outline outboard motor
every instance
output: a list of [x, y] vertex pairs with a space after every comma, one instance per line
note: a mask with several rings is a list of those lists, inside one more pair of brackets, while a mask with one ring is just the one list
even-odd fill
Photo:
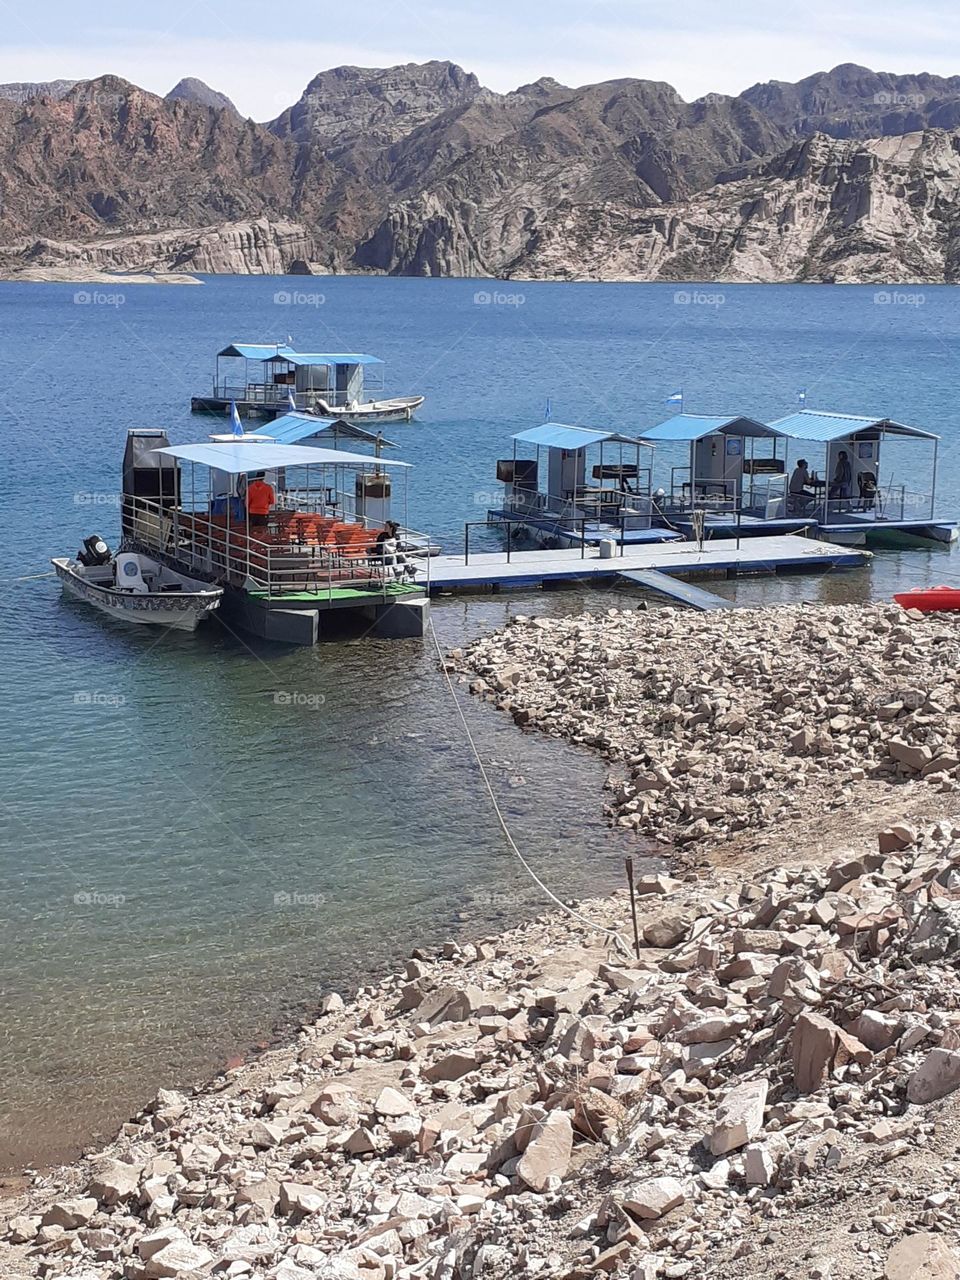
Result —
[[112, 553], [108, 545], [100, 534], [94, 534], [84, 539], [83, 545], [77, 554], [77, 559], [80, 564], [86, 567], [102, 566], [110, 562]]

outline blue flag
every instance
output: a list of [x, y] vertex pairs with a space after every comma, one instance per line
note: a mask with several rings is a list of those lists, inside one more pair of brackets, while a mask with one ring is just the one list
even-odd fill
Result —
[[806, 388], [800, 388], [797, 393], [798, 404], [802, 407], [805, 406], [807, 393]]
[[682, 407], [683, 401], [683, 393], [682, 389], [667, 397], [664, 403], [668, 405], [674, 405]]
[[231, 400], [231, 417], [232, 431], [234, 436], [243, 437], [244, 431], [235, 401]]
[[296, 403], [295, 398], [292, 392], [288, 390], [288, 397], [287, 395], [289, 409], [292, 411], [296, 411], [297, 407]]
[[549, 423], [552, 413], [552, 403], [551, 398], [547, 397], [545, 405], [545, 414], [544, 421]]

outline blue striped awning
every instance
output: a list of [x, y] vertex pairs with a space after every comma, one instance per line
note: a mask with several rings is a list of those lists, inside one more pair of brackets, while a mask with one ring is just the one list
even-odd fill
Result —
[[383, 360], [375, 356], [357, 353], [332, 353], [300, 352], [288, 350], [280, 354], [285, 359], [297, 366], [334, 365], [371, 365], [384, 364]]
[[217, 353], [218, 357], [229, 357], [265, 361], [275, 359], [287, 359], [291, 353], [291, 349], [284, 344], [233, 343]]
[[630, 445], [645, 445], [652, 447], [648, 441], [624, 435], [617, 432], [548, 422], [516, 434], [512, 438], [517, 442], [570, 450], [575, 450], [606, 442], [620, 443]]
[[256, 429], [256, 436], [267, 436], [277, 443], [295, 444], [303, 440], [315, 438], [356, 440], [374, 444], [379, 440], [383, 446], [396, 447], [395, 443], [384, 439], [376, 434], [354, 424], [337, 419], [320, 418], [312, 414], [291, 411]]
[[866, 438], [878, 438], [881, 433], [885, 435], [938, 440], [939, 436], [934, 433], [899, 423], [889, 419], [810, 410], [802, 410], [775, 421], [770, 426], [782, 434], [795, 439], [826, 443], [862, 435]]
[[693, 414], [680, 414], [642, 432], [643, 436], [649, 440], [681, 442], [693, 442], [713, 434], [719, 434], [752, 438], [774, 438], [787, 434], [777, 429], [776, 424], [768, 425], [757, 420], [739, 415], [731, 416], [717, 416]]

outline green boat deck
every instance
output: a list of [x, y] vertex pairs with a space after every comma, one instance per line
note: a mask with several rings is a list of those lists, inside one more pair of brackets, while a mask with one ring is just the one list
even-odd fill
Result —
[[249, 596], [254, 599], [281, 602], [313, 603], [354, 601], [367, 602], [380, 598], [424, 594], [424, 586], [407, 583], [400, 583], [384, 588], [380, 586], [373, 588], [356, 588], [348, 587], [270, 594], [265, 591], [249, 591]]

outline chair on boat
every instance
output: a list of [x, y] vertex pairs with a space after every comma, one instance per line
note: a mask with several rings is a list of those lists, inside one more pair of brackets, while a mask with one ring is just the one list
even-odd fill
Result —
[[874, 510], [878, 503], [879, 491], [876, 474], [872, 471], [866, 470], [858, 473], [859, 503], [859, 510], [864, 511]]

